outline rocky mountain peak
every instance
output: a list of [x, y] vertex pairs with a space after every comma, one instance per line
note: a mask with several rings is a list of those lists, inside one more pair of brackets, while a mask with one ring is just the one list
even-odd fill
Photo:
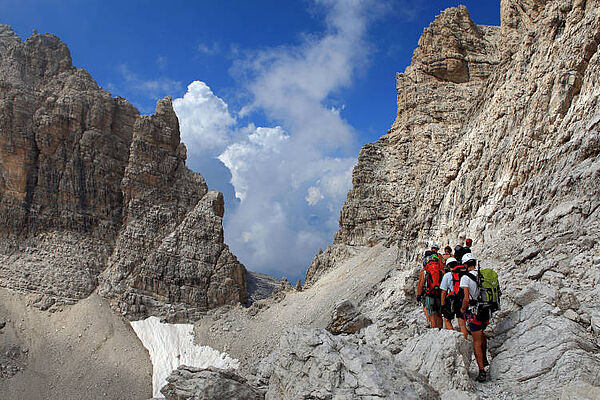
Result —
[[179, 132], [179, 122], [172, 105], [172, 98], [169, 96], [163, 99], [159, 100], [156, 105], [154, 114], [152, 115], [156, 118], [159, 118], [165, 122], [167, 126], [175, 128], [170, 131], [171, 136], [168, 140], [168, 142], [175, 145], [175, 147], [179, 145], [180, 141]]
[[25, 57], [27, 67], [24, 71], [23, 81], [28, 82], [40, 79], [48, 79], [64, 72], [70, 71], [74, 69], [69, 49], [57, 36], [50, 34], [35, 34], [30, 37], [24, 42], [24, 46], [15, 49], [23, 49], [15, 53], [16, 57]]
[[346, 254], [345, 245], [358, 246], [372, 246], [381, 241], [400, 240], [404, 243], [411, 243], [421, 234], [432, 230], [433, 212], [442, 200], [444, 188], [456, 173], [462, 155], [448, 157], [448, 149], [455, 147], [462, 134], [461, 129], [487, 80], [500, 60], [498, 46], [500, 29], [496, 27], [475, 25], [464, 6], [443, 11], [422, 34], [410, 66], [396, 76], [397, 102], [397, 117], [390, 131], [377, 142], [362, 147], [353, 175], [353, 187], [340, 214], [340, 228], [335, 237], [333, 246], [316, 256], [306, 275], [309, 283]]
[[17, 34], [12, 30], [11, 26], [4, 24], [0, 24], [0, 46], [6, 47], [7, 46], [11, 44], [19, 43], [21, 40]]
[[245, 270], [223, 242], [222, 226], [223, 206], [222, 195], [209, 191], [202, 176], [185, 167], [186, 149], [180, 139], [179, 124], [170, 98], [159, 100], [154, 114], [141, 116], [131, 104], [102, 90], [85, 70], [73, 67], [69, 49], [58, 37], [48, 34], [35, 34], [23, 42], [4, 24], [0, 29], [0, 150], [0, 285], [41, 295], [44, 304], [71, 303], [87, 296], [98, 287], [116, 309], [134, 319], [151, 314], [169, 318], [186, 319], [198, 311], [224, 304], [243, 302], [246, 297]]
[[486, 79], [491, 71], [490, 64], [494, 63], [489, 58], [495, 53], [491, 47], [496, 43], [496, 38], [489, 37], [498, 31], [487, 27], [478, 27], [471, 19], [467, 8], [463, 6], [458, 7], [446, 9], [424, 31], [418, 43], [418, 47], [413, 54], [412, 63], [404, 74], [412, 74], [424, 80], [428, 77], [432, 77], [438, 80], [456, 83], [462, 83], [472, 80]]

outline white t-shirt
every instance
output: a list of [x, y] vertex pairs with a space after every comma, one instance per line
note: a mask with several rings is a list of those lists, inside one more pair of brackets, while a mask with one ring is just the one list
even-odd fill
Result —
[[452, 272], [448, 272], [446, 273], [445, 273], [440, 284], [440, 289], [444, 291], [452, 290], [453, 286], [453, 281]]
[[[479, 296], [479, 292], [480, 290], [477, 284], [477, 282], [472, 279], [468, 276], [464, 275], [466, 276], [462, 276], [460, 282], [459, 286], [463, 288], [466, 287], [469, 289], [469, 295], [470, 299], [475, 300], [477, 300]], [[470, 271], [470, 272], [474, 277], [478, 278], [478, 275], [476, 270]]]

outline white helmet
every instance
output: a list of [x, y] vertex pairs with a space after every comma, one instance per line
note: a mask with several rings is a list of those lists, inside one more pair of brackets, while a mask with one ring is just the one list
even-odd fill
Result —
[[463, 265], [470, 261], [476, 262], [477, 261], [475, 257], [474, 257], [472, 253], [467, 253], [463, 255], [461, 260]]
[[458, 261], [453, 257], [448, 257], [450, 258], [446, 259], [445, 265], [448, 266], [450, 266], [451, 263], [454, 263], [456, 266], [458, 263]]

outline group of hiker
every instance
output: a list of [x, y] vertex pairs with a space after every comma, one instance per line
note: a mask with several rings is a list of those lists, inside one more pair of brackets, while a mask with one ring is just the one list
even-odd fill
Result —
[[491, 313], [499, 309], [499, 300], [500, 292], [497, 273], [491, 269], [481, 269], [478, 261], [471, 251], [472, 239], [466, 239], [466, 243], [455, 246], [454, 251], [450, 246], [446, 246], [443, 255], [439, 253], [440, 248], [438, 244], [433, 244], [430, 250], [425, 251], [416, 291], [417, 301], [423, 303], [425, 315], [431, 328], [444, 328], [454, 330], [453, 319], [457, 319], [458, 327], [466, 340], [471, 334], [475, 357], [479, 368], [478, 381], [482, 382], [487, 380], [487, 374], [485, 369], [489, 364], [487, 357], [487, 339], [484, 332], [489, 323]]

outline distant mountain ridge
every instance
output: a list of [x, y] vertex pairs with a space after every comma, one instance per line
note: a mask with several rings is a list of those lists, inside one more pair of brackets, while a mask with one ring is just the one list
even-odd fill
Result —
[[115, 309], [133, 319], [153, 315], [175, 320], [188, 319], [199, 311], [225, 304], [244, 302], [247, 296], [245, 270], [223, 241], [222, 218], [225, 210], [221, 193], [209, 191], [203, 177], [185, 167], [186, 149], [180, 141], [178, 121], [169, 98], [159, 101], [153, 116], [143, 116], [123, 98], [115, 98], [100, 88], [85, 70], [73, 67], [68, 47], [55, 36], [35, 34], [23, 42], [7, 25], [0, 25], [0, 234], [0, 286], [40, 294], [38, 305], [44, 308], [63, 302], [71, 303], [87, 296], [98, 287]]

